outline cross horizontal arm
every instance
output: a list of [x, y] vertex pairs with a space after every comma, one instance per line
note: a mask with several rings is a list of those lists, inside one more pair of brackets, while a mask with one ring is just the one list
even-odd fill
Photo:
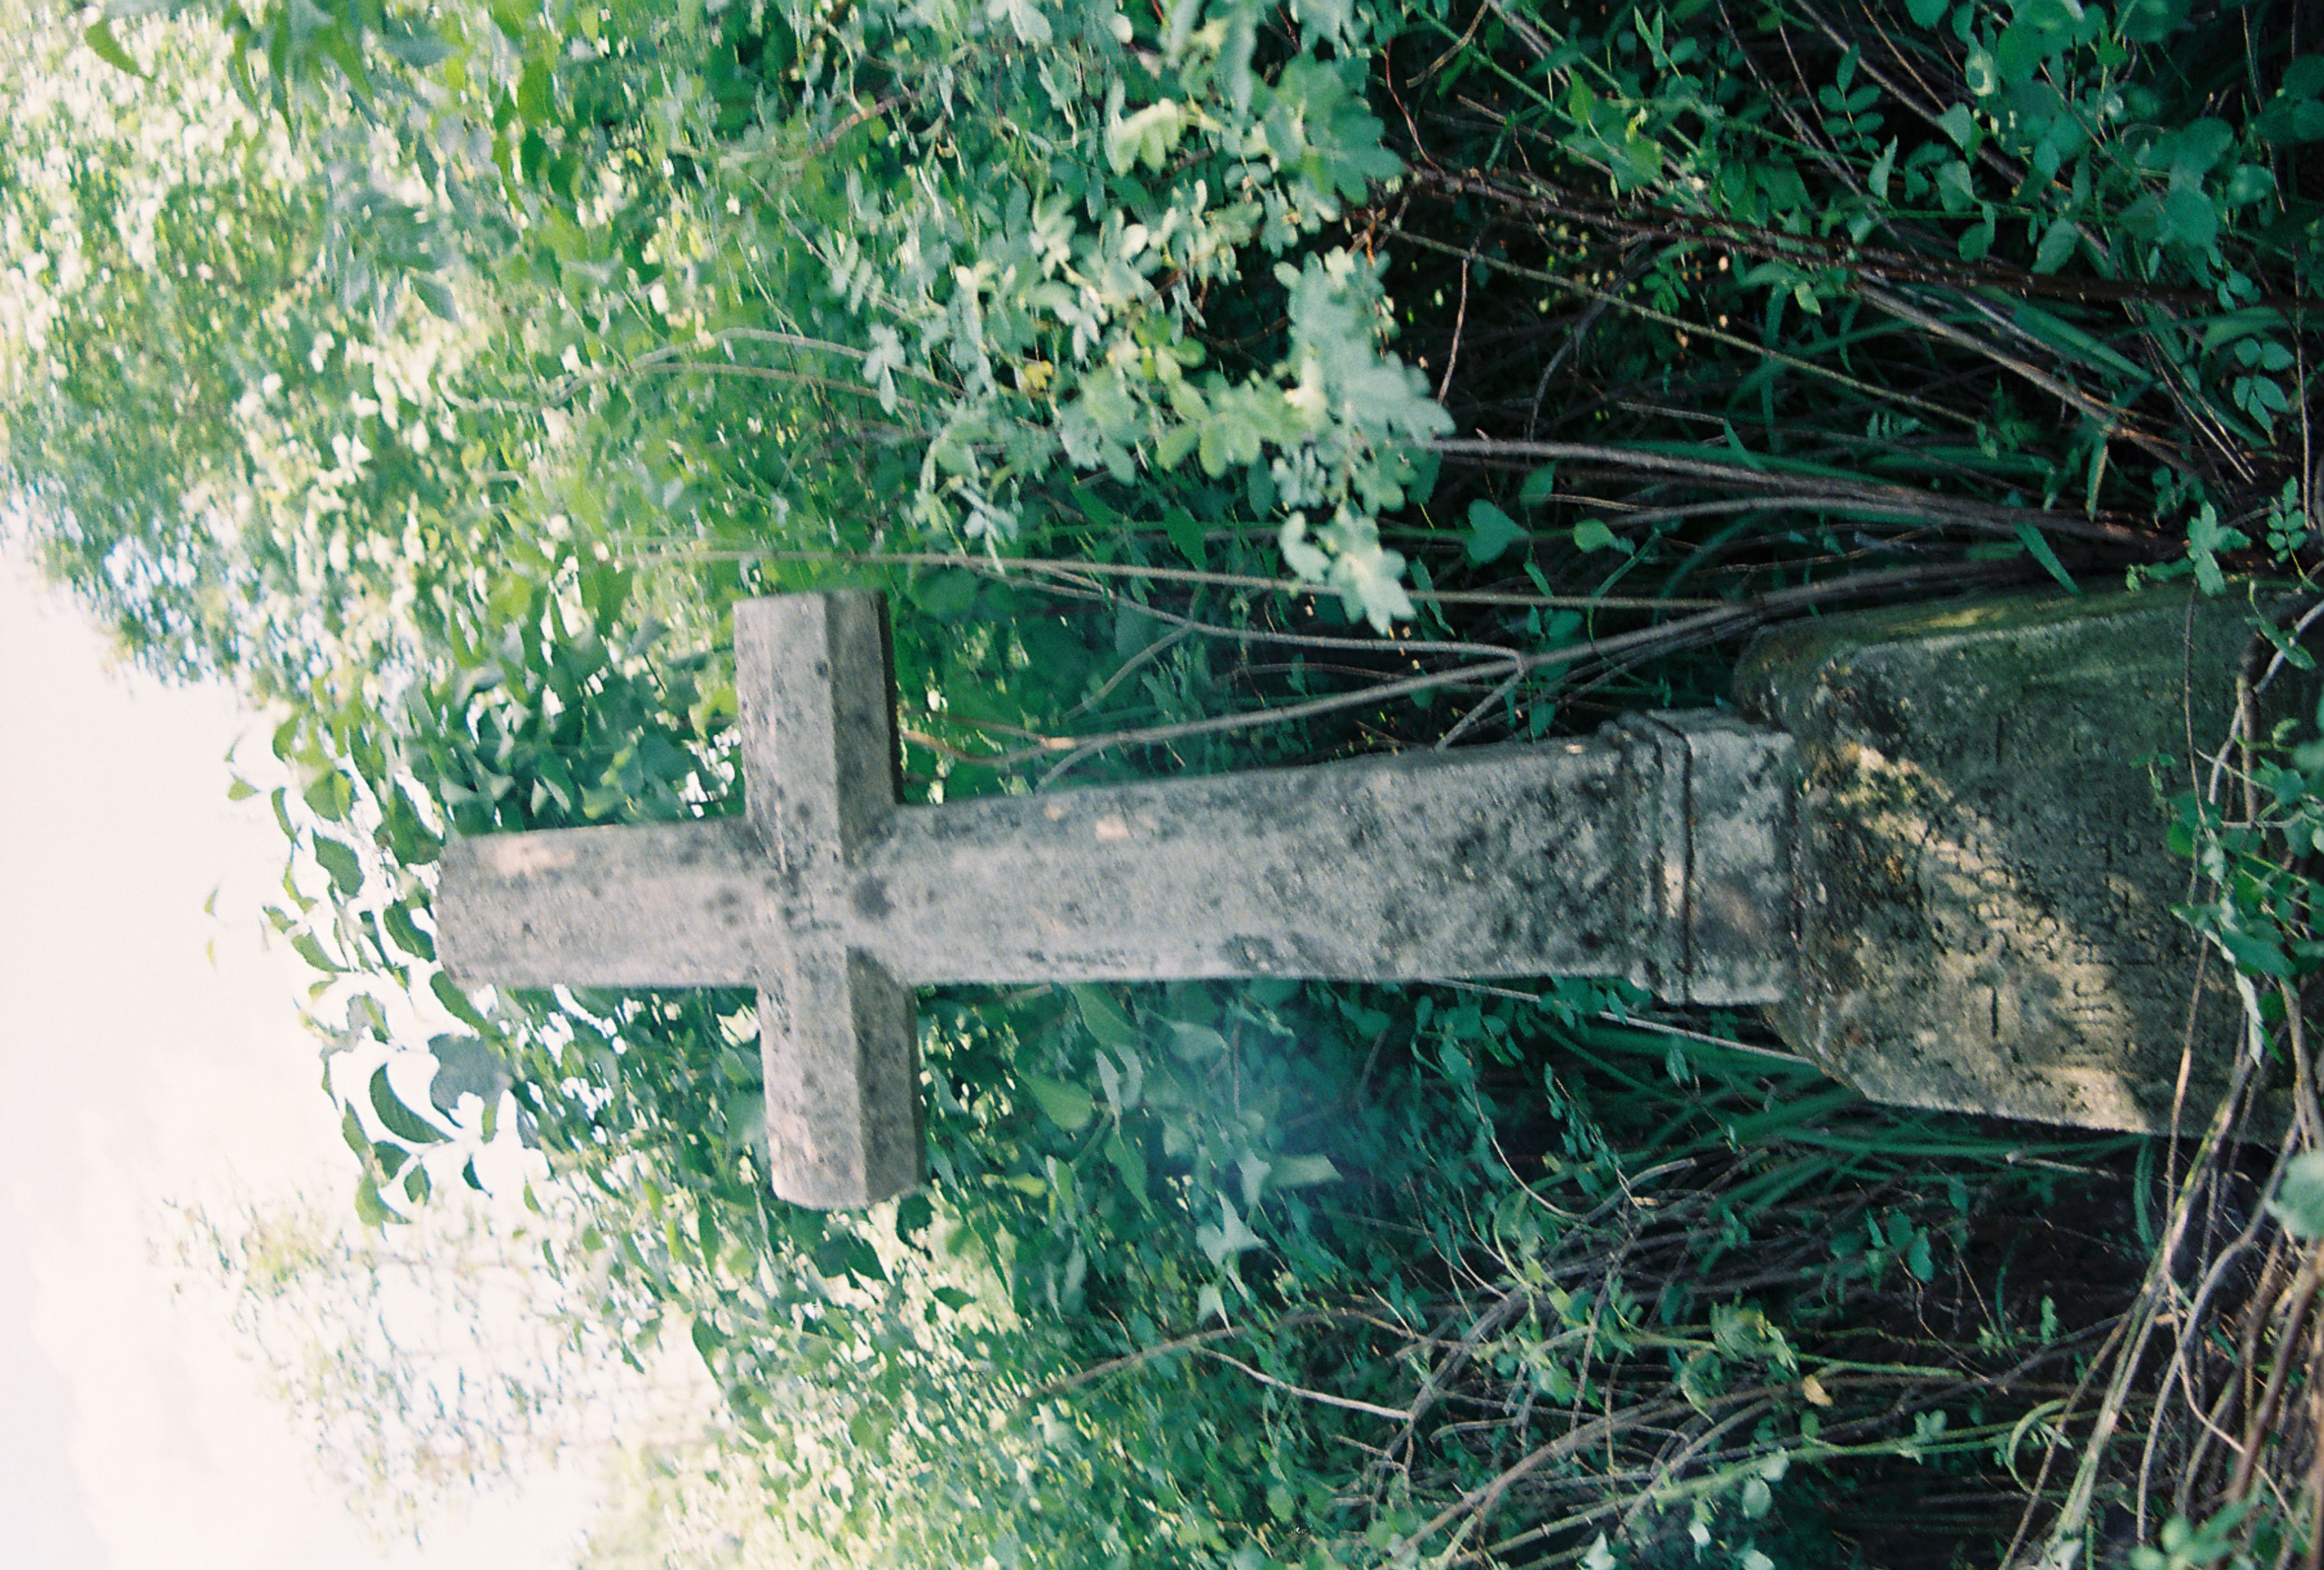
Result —
[[758, 834], [741, 819], [712, 819], [678, 824], [576, 828], [455, 839], [446, 847], [436, 908], [440, 957], [456, 979], [506, 985], [633, 988], [746, 985], [781, 971], [789, 948], [779, 879]]

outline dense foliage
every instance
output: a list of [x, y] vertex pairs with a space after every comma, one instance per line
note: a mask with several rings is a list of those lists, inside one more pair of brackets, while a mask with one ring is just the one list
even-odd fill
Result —
[[[281, 714], [275, 810], [297, 847], [277, 925], [317, 969], [316, 1027], [343, 1052], [427, 1039], [479, 1101], [407, 1105], [382, 1072], [343, 1109], [366, 1222], [391, 1225], [498, 1140], [536, 1143], [557, 1186], [552, 1263], [622, 1345], [690, 1338], [729, 1411], [661, 1503], [722, 1522], [687, 1552], [896, 1564], [1880, 1563], [1990, 1561], [2091, 1421], [2078, 1390], [2186, 1193], [2154, 1193], [2156, 1150], [1870, 1109], [1735, 1018], [1658, 1016], [1618, 988], [1242, 986], [941, 993], [923, 1005], [934, 1183], [864, 1216], [798, 1211], [767, 1195], [748, 997], [463, 993], [435, 972], [427, 901], [446, 833], [735, 811], [730, 605], [773, 588], [868, 583], [891, 594], [908, 787], [924, 799], [1583, 728], [1619, 707], [1715, 701], [1737, 637], [1766, 621], [1863, 598], [2103, 574], [2198, 579], [2311, 560], [2306, 397], [2324, 82], [2289, 0], [1872, 6], [1329, 3], [725, 5], [249, 3], [166, 21], [50, 13], [10, 53], [0, 182], [0, 414], [42, 551], [150, 663], [228, 675]], [[2277, 844], [2190, 801], [2189, 839], [2213, 848], [2214, 930], [2251, 975], [2312, 970], [2298, 900], [2229, 864]], [[2154, 1527], [2094, 1509], [2090, 1472], [2058, 1540]], [[2319, 759], [2279, 763], [2278, 817], [2299, 822]]]

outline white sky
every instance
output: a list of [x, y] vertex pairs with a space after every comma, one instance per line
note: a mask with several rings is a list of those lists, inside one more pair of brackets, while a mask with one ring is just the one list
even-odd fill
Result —
[[[292, 1001], [311, 974], [288, 951], [262, 952], [255, 912], [281, 870], [281, 840], [262, 799], [229, 805], [225, 753], [251, 722], [222, 690], [171, 688], [112, 665], [102, 640], [16, 561], [0, 553], [0, 1562], [10, 1570], [565, 1570], [596, 1491], [576, 1475], [537, 1480], [524, 1498], [494, 1497], [433, 1528], [426, 1547], [376, 1545], [317, 1480], [305, 1444], [238, 1352], [219, 1306], [175, 1298], [151, 1252], [162, 1202], [240, 1188], [263, 1196], [305, 1188], [347, 1194], [354, 1171]], [[201, 907], [221, 887], [215, 921]]]

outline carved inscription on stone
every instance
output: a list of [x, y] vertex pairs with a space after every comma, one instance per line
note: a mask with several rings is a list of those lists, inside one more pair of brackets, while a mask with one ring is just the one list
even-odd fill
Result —
[[2187, 867], [2166, 848], [2163, 796], [2188, 790], [2190, 744], [2209, 751], [2225, 736], [2247, 613], [2240, 600], [2155, 594], [2019, 599], [1853, 615], [1777, 630], [1752, 647], [1737, 680], [1745, 710], [1795, 736], [1805, 765], [1799, 993], [1770, 1011], [1785, 1038], [1878, 1100], [2093, 1127], [2159, 1130], [2170, 1122], [2184, 1047], [2194, 1046], [2181, 1124], [2200, 1124], [2216, 1103], [2240, 1033], [2240, 1014], [2218, 965], [2199, 965], [2200, 942], [2168, 909], [2187, 890]]

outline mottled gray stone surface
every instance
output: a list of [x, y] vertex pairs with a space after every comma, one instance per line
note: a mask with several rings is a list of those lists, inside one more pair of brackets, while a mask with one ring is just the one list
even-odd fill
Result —
[[892, 700], [884, 615], [876, 598], [862, 595], [803, 595], [742, 603], [734, 610], [746, 818], [456, 839], [447, 851], [437, 907], [440, 955], [458, 978], [512, 985], [636, 987], [751, 984], [758, 988], [771, 1183], [785, 1198], [825, 1208], [866, 1204], [914, 1187], [923, 1171], [917, 1044], [908, 985], [853, 943], [839, 888], [853, 860], [888, 832], [897, 805]]
[[2185, 1122], [2208, 1118], [2238, 1039], [2240, 1014], [2215, 965], [2210, 990], [2196, 998], [2197, 940], [2168, 910], [2188, 890], [2188, 865], [2167, 850], [2161, 794], [2188, 791], [2190, 752], [2216, 748], [2226, 734], [2248, 615], [2242, 599], [2163, 592], [2038, 596], [1839, 616], [1773, 631], [1748, 650], [1737, 680], [1746, 711], [1795, 737], [1805, 766], [1799, 993], [1770, 1012], [1784, 1037], [1877, 1100], [2100, 1128], [2145, 1130], [2167, 1124], [2184, 1042], [2196, 1045]]
[[490, 836], [449, 846], [438, 902], [440, 952], [458, 978], [523, 985], [758, 985], [776, 1191], [805, 1204], [865, 1204], [916, 1183], [920, 1162], [910, 989], [926, 984], [1134, 981], [1271, 974], [1376, 981], [1554, 974], [1624, 976], [1672, 999], [1725, 1004], [1768, 1003], [1789, 993], [1795, 760], [1790, 741], [1712, 713], [1638, 716], [1590, 741], [1416, 753], [1323, 766], [899, 807], [882, 614], [873, 596], [836, 593], [756, 601], [736, 611], [747, 819]]
[[1786, 997], [1795, 986], [1797, 808], [1801, 764], [1791, 738], [1748, 725], [1736, 716], [1711, 711], [1633, 714], [1606, 728], [1626, 751], [1641, 874], [1639, 958], [1626, 978], [1665, 1000], [1711, 1005], [1741, 1005]]

